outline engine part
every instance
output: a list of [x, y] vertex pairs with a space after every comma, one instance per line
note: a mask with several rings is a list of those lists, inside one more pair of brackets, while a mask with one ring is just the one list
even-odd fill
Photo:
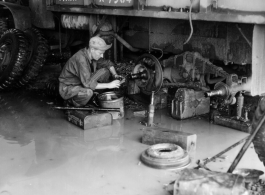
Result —
[[147, 78], [143, 79], [137, 79], [135, 80], [141, 91], [142, 92], [147, 95], [151, 95], [153, 90], [156, 94], [159, 91], [162, 85], [163, 81], [163, 71], [160, 63], [156, 57], [150, 54], [145, 54], [141, 56], [136, 60], [136, 64], [135, 68], [134, 73], [137, 73], [146, 71]]
[[188, 167], [191, 161], [189, 156], [187, 152], [185, 151], [179, 146], [175, 144], [165, 143], [161, 143], [163, 144], [157, 144], [153, 145], [146, 150], [142, 153], [140, 158], [143, 163], [151, 167], [161, 169], [166, 169], [179, 170]]
[[22, 74], [26, 64], [25, 63], [27, 59], [27, 55], [28, 41], [27, 41], [23, 32], [17, 29], [12, 29], [5, 31], [5, 33], [1, 36], [0, 41], [0, 90], [6, 89], [12, 86]]
[[180, 120], [189, 118], [200, 115], [209, 113], [210, 109], [210, 98], [208, 97], [204, 97], [204, 92], [202, 91], [196, 91], [192, 89], [181, 88], [176, 91], [175, 96], [176, 97], [172, 100], [171, 111], [171, 116], [176, 119]]
[[224, 83], [220, 82], [218, 83], [214, 86], [214, 90], [213, 91], [205, 92], [205, 95], [206, 97], [221, 96], [225, 99], [227, 99], [229, 97], [230, 93], [228, 86]]
[[153, 126], [154, 116], [155, 109], [154, 100], [154, 92], [153, 90], [151, 97], [151, 102], [148, 108], [148, 115], [147, 126]]
[[242, 92], [239, 92], [239, 94], [237, 98], [237, 119], [240, 119], [242, 116], [242, 111], [244, 103], [244, 95], [243, 97]]
[[97, 97], [100, 107], [107, 109], [117, 109], [120, 111], [118, 112], [113, 112], [113, 114], [110, 110], [110, 112], [113, 116], [113, 119], [119, 119], [124, 117], [124, 105], [123, 96], [118, 92], [112, 91], [110, 92], [106, 92], [98, 95], [98, 97]]

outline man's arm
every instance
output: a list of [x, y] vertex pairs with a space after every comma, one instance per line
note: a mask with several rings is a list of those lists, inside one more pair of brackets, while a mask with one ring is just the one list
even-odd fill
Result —
[[109, 83], [97, 83], [96, 87], [94, 88], [97, 89], [108, 89], [106, 88], [110, 89], [115, 88], [119, 88], [120, 86], [120, 81], [119, 80], [115, 80]]

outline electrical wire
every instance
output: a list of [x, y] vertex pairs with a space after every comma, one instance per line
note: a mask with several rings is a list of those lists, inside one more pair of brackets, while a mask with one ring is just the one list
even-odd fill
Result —
[[251, 47], [252, 49], [252, 47], [251, 43], [242, 30], [238, 25], [237, 23], [236, 26], [239, 31], [243, 37], [249, 45]]
[[190, 34], [188, 38], [184, 43], [184, 45], [188, 43], [190, 40], [193, 34], [193, 30], [192, 17], [191, 13], [192, 9], [193, 1], [195, 0], [190, 0], [191, 2], [189, 12], [189, 19], [190, 27], [191, 29]]

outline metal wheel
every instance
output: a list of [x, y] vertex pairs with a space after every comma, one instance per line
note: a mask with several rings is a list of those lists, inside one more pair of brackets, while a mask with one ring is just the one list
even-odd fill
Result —
[[144, 69], [147, 73], [147, 79], [138, 79], [137, 78], [136, 83], [141, 90], [141, 92], [147, 95], [151, 95], [152, 91], [155, 91], [155, 93], [159, 91], [162, 85], [163, 81], [163, 71], [160, 63], [156, 57], [150, 54], [144, 54], [137, 59], [135, 69], [134, 71], [138, 71], [140, 69]]

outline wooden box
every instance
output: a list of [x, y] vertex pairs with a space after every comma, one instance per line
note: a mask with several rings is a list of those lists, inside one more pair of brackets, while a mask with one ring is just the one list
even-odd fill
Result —
[[67, 117], [67, 120], [77, 126], [83, 129], [84, 130], [90, 129], [98, 127], [109, 126], [107, 125], [112, 125], [113, 121], [112, 115], [111, 114], [106, 112], [102, 112], [92, 113], [88, 111], [70, 111]]
[[188, 133], [179, 131], [171, 130], [165, 128], [155, 127], [151, 127], [143, 130], [142, 143], [150, 145], [152, 145], [160, 143], [172, 143], [178, 145], [188, 152], [193, 154], [196, 150], [196, 145], [197, 135], [195, 134]]

